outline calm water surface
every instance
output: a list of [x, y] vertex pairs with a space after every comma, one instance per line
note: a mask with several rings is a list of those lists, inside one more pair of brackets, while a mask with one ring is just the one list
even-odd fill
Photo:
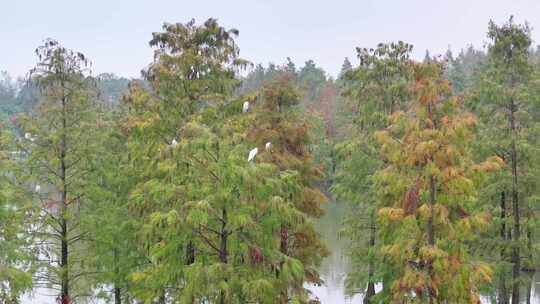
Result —
[[[339, 239], [338, 234], [347, 209], [347, 205], [343, 203], [329, 202], [326, 207], [326, 213], [324, 217], [320, 219], [317, 227], [322, 236], [332, 253], [323, 262], [320, 270], [322, 277], [325, 282], [324, 286], [308, 286], [313, 294], [313, 298], [318, 298], [324, 304], [362, 304], [362, 298], [359, 294], [351, 299], [345, 296], [344, 287], [344, 281], [348, 266], [347, 260], [344, 255], [346, 241]], [[533, 282], [531, 304], [540, 304], [540, 273], [536, 273]], [[487, 298], [482, 301], [487, 304], [491, 302]], [[522, 294], [526, 294], [523, 290]]]

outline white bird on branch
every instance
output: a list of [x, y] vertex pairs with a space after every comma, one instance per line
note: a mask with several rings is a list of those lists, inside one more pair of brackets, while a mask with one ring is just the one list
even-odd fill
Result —
[[27, 131], [24, 135], [25, 139], [32, 141], [32, 142], [35, 141], [36, 137], [34, 136], [32, 136], [32, 134], [28, 132]]
[[271, 142], [267, 142], [265, 146], [265, 148], [268, 152], [270, 150], [272, 146]]
[[242, 109], [243, 113], [246, 113], [249, 109], [249, 103], [250, 102], [246, 101], [243, 103], [243, 107]]
[[251, 150], [250, 151], [248, 157], [248, 162], [254, 159], [258, 152], [258, 148], [256, 147]]

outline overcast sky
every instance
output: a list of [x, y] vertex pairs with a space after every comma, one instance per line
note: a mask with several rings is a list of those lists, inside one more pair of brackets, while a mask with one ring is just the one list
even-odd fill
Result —
[[238, 41], [243, 57], [255, 63], [283, 63], [288, 55], [299, 65], [310, 58], [331, 74], [338, 74], [344, 57], [349, 56], [355, 63], [355, 46], [370, 47], [380, 42], [402, 40], [414, 44], [414, 56], [422, 59], [427, 48], [433, 54], [444, 54], [449, 45], [455, 53], [470, 43], [481, 48], [486, 41], [487, 24], [491, 18], [500, 24], [513, 14], [519, 23], [527, 20], [533, 28], [533, 39], [540, 42], [540, 0], [330, 0], [326, 1], [312, 0], [265, 1], [251, 0], [242, 1], [224, 0], [144, 0], [0, 0], [0, 70], [6, 70], [15, 75], [24, 75], [36, 62], [33, 50], [47, 37], [55, 38], [67, 47], [84, 52], [93, 61], [94, 73], [111, 72], [128, 77], [138, 77], [140, 70], [150, 62], [152, 51], [148, 45], [152, 32], [159, 31], [163, 22], [186, 22], [194, 17], [199, 24], [209, 17], [216, 17], [223, 26], [236, 28], [241, 32]]

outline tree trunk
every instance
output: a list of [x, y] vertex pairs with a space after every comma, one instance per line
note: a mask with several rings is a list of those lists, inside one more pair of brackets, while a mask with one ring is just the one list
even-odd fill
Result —
[[[366, 304], [371, 304], [371, 300], [375, 293], [374, 275], [375, 271], [375, 266], [372, 260], [370, 258], [368, 268], [368, 283], [367, 288], [363, 302]], [[375, 246], [376, 222], [373, 213], [370, 219], [370, 237], [368, 245], [371, 251]]]
[[185, 263], [186, 265], [190, 265], [194, 263], [195, 261], [195, 248], [192, 241], [190, 240], [188, 243], [186, 250], [186, 259]]
[[[503, 263], [506, 259], [505, 249], [507, 238], [506, 225], [505, 220], [506, 222], [506, 195], [504, 191], [502, 191], [501, 194], [500, 209], [501, 207], [501, 228], [500, 233], [502, 244], [502, 246], [500, 254], [500, 258]], [[499, 284], [498, 297], [498, 304], [509, 304], [508, 292], [506, 286], [507, 286], [506, 277], [506, 271], [507, 270], [503, 269], [500, 276], [499, 280], [500, 280]]]
[[161, 295], [159, 296], [158, 301], [159, 304], [166, 304], [166, 297], [165, 293], [167, 292], [163, 291]]
[[[527, 304], [531, 304], [532, 285], [534, 281], [534, 272], [535, 266], [533, 262], [533, 258], [532, 237], [532, 231], [527, 223], [527, 245], [528, 253], [527, 272], [527, 276], [528, 280], [527, 281], [528, 285], [526, 290], [527, 292], [526, 296]], [[530, 219], [530, 212], [528, 212], [527, 215], [527, 221], [528, 223]]]
[[[221, 262], [225, 264], [229, 263], [228, 262], [228, 250], [227, 245], [228, 237], [229, 233], [226, 228], [227, 220], [227, 212], [226, 208], [222, 208], [222, 224], [220, 234], [220, 250], [219, 257]], [[226, 302], [226, 297], [225, 293], [222, 289], [220, 292], [220, 304], [225, 304]]]
[[114, 265], [115, 280], [114, 287], [114, 300], [115, 304], [121, 304], [121, 289], [119, 286], [118, 282], [119, 272], [120, 274], [119, 264], [118, 251], [115, 247], [113, 251]]
[[227, 264], [228, 260], [228, 251], [227, 246], [228, 236], [228, 232], [226, 228], [227, 218], [227, 211], [224, 207], [222, 210], [222, 224], [220, 234], [220, 252], [219, 257], [221, 262], [225, 264]]
[[534, 272], [528, 270], [527, 273], [528, 280], [527, 281], [528, 285], [526, 289], [526, 302], [527, 304], [531, 304], [532, 290], [532, 285], [534, 281]]
[[117, 304], [121, 304], [121, 288], [116, 286], [114, 289], [114, 303]]
[[373, 282], [369, 280], [368, 284], [365, 297], [363, 301], [364, 304], [372, 304], [372, 298], [375, 294], [375, 286]]
[[61, 271], [60, 275], [61, 287], [61, 304], [69, 304], [71, 301], [69, 294], [69, 271], [68, 260], [69, 256], [68, 243], [68, 227], [66, 218], [68, 217], [67, 194], [66, 153], [67, 147], [66, 134], [67, 128], [66, 97], [62, 96], [62, 127], [63, 133], [61, 134], [60, 153], [60, 164], [61, 194], [60, 202], [61, 206], [60, 211], [61, 212], [60, 217], [61, 250], [60, 265]]
[[520, 211], [518, 189], [518, 177], [517, 166], [518, 156], [516, 144], [517, 138], [517, 131], [515, 121], [516, 104], [512, 98], [510, 106], [510, 123], [511, 135], [512, 137], [510, 151], [512, 175], [512, 201], [513, 223], [513, 229], [512, 238], [513, 242], [512, 259], [513, 266], [512, 277], [513, 280], [512, 285], [512, 304], [519, 304], [520, 290], [519, 278], [521, 269], [520, 252], [520, 238], [521, 234], [520, 227]]
[[[430, 176], [429, 202], [430, 211], [427, 228], [428, 240], [428, 246], [435, 246], [435, 241], [434, 222], [433, 224], [434, 216], [434, 207], [436, 200], [436, 184], [434, 176]], [[428, 291], [429, 302], [430, 304], [434, 303], [434, 300], [436, 296], [430, 288]], [[431, 262], [427, 265], [430, 278], [430, 281], [433, 277], [433, 267]]]
[[[280, 252], [285, 255], [288, 256], [289, 234], [288, 227], [282, 225], [280, 229]], [[279, 303], [284, 304], [288, 303], [288, 291], [286, 287], [285, 289], [281, 291], [279, 302]]]

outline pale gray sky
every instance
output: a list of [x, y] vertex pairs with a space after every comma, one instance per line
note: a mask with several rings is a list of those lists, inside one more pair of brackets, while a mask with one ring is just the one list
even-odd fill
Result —
[[129, 77], [138, 77], [140, 70], [150, 62], [152, 51], [147, 44], [153, 31], [159, 31], [163, 22], [185, 22], [194, 17], [199, 23], [210, 17], [216, 17], [225, 27], [234, 27], [240, 30], [238, 42], [243, 57], [256, 63], [282, 63], [288, 55], [299, 65], [310, 58], [330, 73], [336, 75], [346, 55], [355, 62], [355, 46], [370, 47], [380, 42], [403, 40], [415, 45], [415, 57], [422, 58], [427, 48], [433, 54], [444, 53], [449, 45], [455, 52], [471, 43], [481, 48], [486, 40], [487, 23], [491, 19], [500, 23], [513, 14], [518, 22], [529, 21], [533, 28], [538, 27], [539, 31], [533, 31], [533, 40], [540, 41], [540, 0], [333, 0], [329, 1], [309, 0], [268, 1], [250, 0], [241, 1], [225, 0], [89, 0], [0, 0], [0, 70], [6, 70], [15, 75], [22, 75], [37, 62], [32, 51], [47, 37], [55, 38], [67, 47], [81, 51], [91, 58], [94, 64], [94, 73], [110, 72]]

